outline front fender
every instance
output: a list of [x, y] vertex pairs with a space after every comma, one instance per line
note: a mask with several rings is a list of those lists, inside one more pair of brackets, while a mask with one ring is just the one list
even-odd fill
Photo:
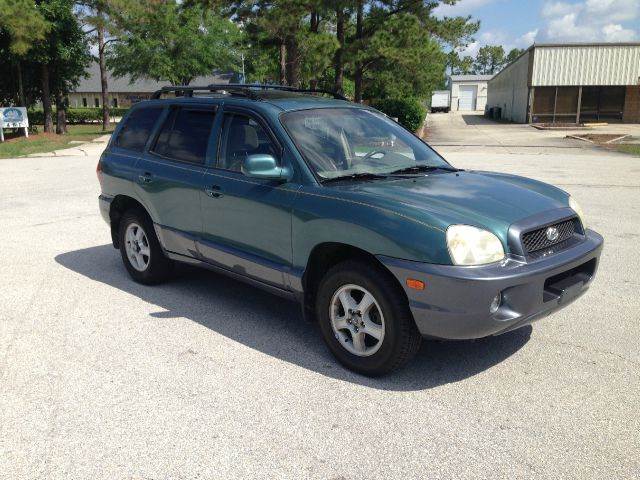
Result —
[[303, 188], [298, 192], [292, 218], [292, 236], [293, 264], [295, 269], [304, 269], [311, 252], [317, 245], [328, 242], [339, 243], [359, 248], [372, 254], [438, 264], [450, 264], [450, 258], [446, 246], [445, 230], [440, 227], [390, 208], [372, 204], [364, 200], [332, 195], [321, 188]]

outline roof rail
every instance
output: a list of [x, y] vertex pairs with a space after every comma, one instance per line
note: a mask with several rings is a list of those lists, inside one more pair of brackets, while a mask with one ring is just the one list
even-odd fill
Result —
[[229, 84], [213, 84], [205, 86], [168, 86], [154, 92], [151, 99], [159, 99], [163, 93], [175, 92], [176, 96], [180, 96], [193, 97], [194, 91], [199, 91], [215, 93], [220, 93], [227, 92], [232, 95], [238, 95], [245, 96], [256, 101], [260, 98], [258, 92], [260, 90], [276, 90], [300, 93], [314, 93], [330, 95], [336, 99], [348, 101], [344, 96], [338, 93], [319, 89], [302, 89], [288, 86], [261, 84], [243, 84], [231, 83]]
[[220, 92], [218, 93], [227, 92], [233, 95], [239, 95], [248, 97], [252, 99], [258, 99], [257, 95], [245, 87], [241, 88], [234, 84], [218, 84], [220, 85], [197, 86], [188, 86], [184, 85], [176, 86], [166, 86], [154, 92], [151, 97], [153, 99], [159, 99], [163, 93], [169, 93], [174, 92], [178, 96], [193, 97], [195, 91], [200, 91], [213, 93]]
[[230, 86], [237, 87], [241, 87], [250, 89], [265, 90], [277, 90], [293, 92], [300, 93], [317, 93], [329, 95], [333, 96], [335, 99], [344, 100], [349, 100], [341, 94], [336, 92], [326, 90], [318, 89], [303, 89], [290, 86], [281, 85], [259, 84], [229, 84]]

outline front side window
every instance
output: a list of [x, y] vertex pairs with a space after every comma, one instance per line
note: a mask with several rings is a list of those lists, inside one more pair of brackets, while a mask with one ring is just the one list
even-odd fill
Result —
[[135, 110], [128, 116], [125, 124], [117, 137], [115, 144], [120, 147], [140, 152], [142, 152], [150, 134], [163, 109], [162, 107], [149, 107], [147, 108], [140, 108]]
[[173, 108], [164, 123], [154, 146], [152, 152], [167, 158], [195, 164], [204, 164], [205, 162], [209, 138], [215, 118], [215, 111], [211, 109], [177, 108]]
[[327, 108], [295, 111], [283, 114], [280, 119], [296, 146], [308, 164], [322, 180], [357, 174], [370, 174], [382, 175], [414, 167], [452, 168], [441, 157], [420, 140], [403, 128], [383, 115], [367, 109], [345, 108]]
[[235, 113], [226, 113], [224, 119], [223, 128], [221, 133], [218, 163], [218, 167], [224, 169], [239, 172], [241, 171], [242, 164], [247, 156], [255, 154], [268, 154], [277, 158], [277, 149], [262, 126], [249, 116]]

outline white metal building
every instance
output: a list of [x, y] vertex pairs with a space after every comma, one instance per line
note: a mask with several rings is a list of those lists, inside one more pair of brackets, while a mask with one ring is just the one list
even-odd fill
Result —
[[483, 111], [487, 100], [487, 82], [494, 76], [490, 75], [450, 75], [449, 87], [451, 92], [451, 111], [474, 111], [478, 110]]
[[501, 118], [521, 123], [554, 123], [615, 122], [640, 123], [640, 43], [585, 43], [581, 44], [534, 44], [517, 59], [496, 75], [488, 84], [488, 108], [499, 108]]

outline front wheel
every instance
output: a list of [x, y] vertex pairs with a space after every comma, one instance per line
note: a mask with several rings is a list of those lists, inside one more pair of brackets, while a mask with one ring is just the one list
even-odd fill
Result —
[[121, 254], [125, 267], [132, 278], [137, 282], [150, 285], [159, 283], [167, 279], [171, 273], [173, 264], [164, 254], [154, 230], [152, 222], [144, 212], [137, 210], [130, 210], [125, 213], [120, 221], [119, 242]]
[[419, 349], [421, 338], [408, 307], [406, 296], [397, 283], [389, 274], [378, 267], [360, 261], [346, 261], [332, 268], [323, 278], [318, 289], [316, 305], [316, 313], [325, 342], [336, 358], [345, 366], [364, 375], [373, 376], [381, 375], [403, 366], [412, 358]]

